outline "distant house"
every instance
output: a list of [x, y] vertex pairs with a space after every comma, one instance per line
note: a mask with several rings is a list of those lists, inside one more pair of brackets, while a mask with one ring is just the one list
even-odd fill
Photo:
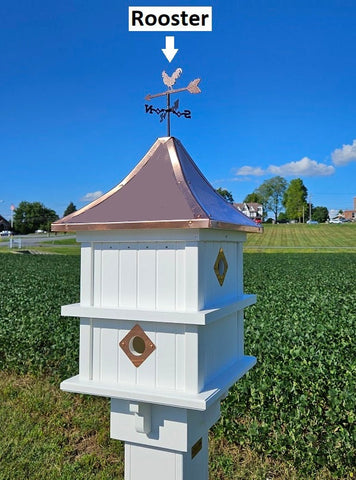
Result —
[[233, 203], [233, 206], [240, 211], [253, 220], [260, 222], [263, 218], [263, 208], [262, 204], [257, 203], [253, 202], [249, 203], [244, 202], [242, 203]]
[[354, 197], [354, 203], [353, 210], [345, 210], [343, 214], [345, 220], [356, 221], [356, 197]]
[[6, 231], [10, 230], [11, 225], [9, 221], [8, 221], [3, 217], [0, 214], [0, 232], [4, 231], [5, 229]]

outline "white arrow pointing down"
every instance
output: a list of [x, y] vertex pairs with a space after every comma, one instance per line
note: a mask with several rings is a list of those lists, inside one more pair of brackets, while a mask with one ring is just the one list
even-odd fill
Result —
[[164, 54], [169, 62], [171, 62], [178, 51], [178, 49], [175, 49], [174, 46], [175, 39], [174, 36], [166, 36], [165, 39], [166, 44], [165, 49], [162, 49], [163, 54]]

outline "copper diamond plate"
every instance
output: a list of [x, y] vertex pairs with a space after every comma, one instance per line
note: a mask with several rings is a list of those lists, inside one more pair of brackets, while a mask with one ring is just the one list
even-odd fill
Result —
[[215, 273], [221, 287], [223, 285], [226, 274], [228, 269], [228, 265], [224, 252], [222, 248], [220, 248], [219, 252], [214, 265], [214, 269]]
[[131, 361], [136, 367], [139, 367], [157, 347], [154, 344], [139, 325], [137, 323], [123, 339], [119, 344], [119, 345]]

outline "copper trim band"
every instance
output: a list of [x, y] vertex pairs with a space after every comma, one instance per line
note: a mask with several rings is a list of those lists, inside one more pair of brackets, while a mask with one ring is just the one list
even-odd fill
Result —
[[60, 232], [93, 231], [122, 230], [151, 229], [189, 229], [193, 228], [216, 229], [230, 230], [254, 233], [263, 233], [263, 228], [258, 226], [238, 225], [206, 219], [193, 219], [191, 220], [154, 221], [138, 222], [128, 222], [118, 223], [114, 222], [92, 223], [65, 223], [61, 224], [57, 223], [52, 224], [51, 231], [56, 232]]

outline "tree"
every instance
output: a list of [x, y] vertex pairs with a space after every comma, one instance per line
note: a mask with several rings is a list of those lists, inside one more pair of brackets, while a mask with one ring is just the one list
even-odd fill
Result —
[[327, 207], [319, 206], [318, 206], [312, 209], [312, 220], [318, 221], [320, 223], [324, 223], [327, 221], [328, 217], [328, 211]]
[[55, 211], [47, 208], [41, 202], [30, 202], [22, 201], [15, 210], [14, 219], [14, 227], [15, 231], [21, 234], [25, 234], [32, 233], [39, 229], [46, 230], [50, 230], [50, 225], [59, 218]]
[[298, 178], [290, 181], [289, 185], [285, 192], [283, 200], [283, 205], [285, 206], [287, 215], [290, 220], [301, 220], [301, 218], [304, 218], [304, 213], [306, 213], [308, 207], [306, 199], [307, 199], [307, 189], [300, 178]]
[[219, 194], [228, 202], [232, 204], [234, 201], [233, 197], [231, 192], [230, 192], [225, 189], [223, 189], [220, 187], [215, 191]]
[[267, 214], [268, 211], [272, 211], [274, 214], [274, 219], [277, 223], [278, 214], [281, 209], [282, 205], [282, 201], [287, 187], [287, 183], [285, 179], [279, 176], [276, 176], [264, 181], [255, 191], [255, 192], [262, 201], [259, 203], [262, 203], [264, 212]]
[[248, 194], [243, 201], [245, 203], [257, 203], [261, 204], [263, 203], [263, 199], [257, 194], [259, 193], [254, 192], [249, 194]]
[[63, 217], [64, 217], [76, 211], [77, 211], [77, 209], [75, 205], [74, 206], [73, 202], [72, 203], [71, 201], [64, 212]]
[[290, 220], [289, 219], [286, 214], [285, 212], [280, 212], [278, 216], [278, 220], [277, 218], [278, 223], [286, 223]]

